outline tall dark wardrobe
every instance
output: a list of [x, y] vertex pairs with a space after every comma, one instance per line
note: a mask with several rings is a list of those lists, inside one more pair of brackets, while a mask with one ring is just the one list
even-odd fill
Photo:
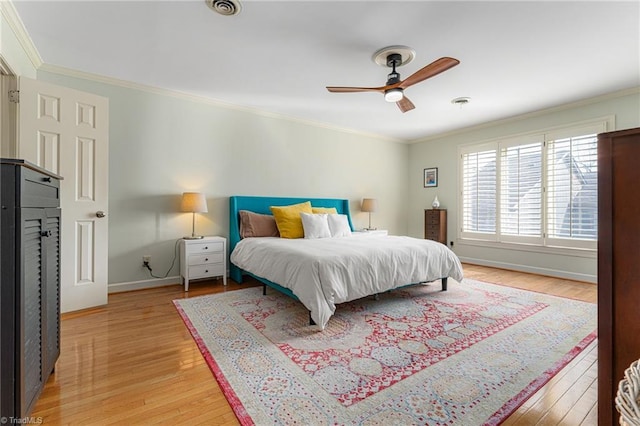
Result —
[[614, 399], [625, 370], [636, 360], [640, 359], [640, 196], [640, 128], [599, 134], [598, 140], [598, 327], [598, 425], [617, 425], [619, 416], [616, 410]]
[[19, 419], [29, 416], [43, 387], [54, 368], [60, 352], [60, 221], [61, 217], [59, 177], [23, 160], [11, 159], [0, 159], [1, 172], [0, 191], [0, 406], [0, 417]]

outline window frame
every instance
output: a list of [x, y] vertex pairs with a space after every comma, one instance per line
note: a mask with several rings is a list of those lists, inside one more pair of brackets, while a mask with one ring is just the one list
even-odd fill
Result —
[[[480, 246], [513, 249], [521, 249], [556, 254], [574, 254], [580, 256], [593, 257], [597, 249], [597, 236], [594, 240], [549, 237], [548, 188], [549, 184], [548, 165], [548, 152], [549, 142], [561, 139], [574, 138], [586, 135], [602, 133], [614, 128], [614, 115], [591, 120], [493, 139], [477, 143], [458, 145], [458, 174], [459, 178], [458, 189], [458, 243]], [[542, 164], [541, 171], [542, 175], [541, 190], [541, 236], [508, 235], [502, 234], [501, 218], [502, 166], [501, 162], [503, 149], [510, 147], [527, 145], [536, 142], [542, 142], [541, 160]], [[468, 231], [464, 231], [464, 155], [481, 152], [495, 149], [496, 161], [496, 186], [495, 213], [496, 221], [494, 233], [487, 233]]]

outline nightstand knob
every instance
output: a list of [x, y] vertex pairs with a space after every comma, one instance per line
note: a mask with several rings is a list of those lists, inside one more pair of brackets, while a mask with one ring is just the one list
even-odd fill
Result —
[[205, 261], [208, 261], [209, 259], [210, 258], [205, 258]]
[[208, 273], [210, 271], [206, 270], [205, 269], [205, 273]]
[[208, 250], [208, 246], [205, 246], [204, 250]]

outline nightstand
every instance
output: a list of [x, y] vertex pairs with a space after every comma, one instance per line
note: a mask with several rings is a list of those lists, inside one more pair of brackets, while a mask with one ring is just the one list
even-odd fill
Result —
[[189, 291], [189, 281], [195, 279], [209, 278], [221, 276], [223, 279], [223, 284], [227, 286], [226, 267], [226, 238], [217, 236], [208, 236], [201, 239], [182, 239], [180, 242], [180, 269], [181, 277], [184, 282], [184, 290]]
[[388, 231], [383, 229], [379, 229], [369, 230], [364, 229], [362, 230], [358, 230], [351, 233], [355, 235], [374, 236], [386, 236], [388, 235]]

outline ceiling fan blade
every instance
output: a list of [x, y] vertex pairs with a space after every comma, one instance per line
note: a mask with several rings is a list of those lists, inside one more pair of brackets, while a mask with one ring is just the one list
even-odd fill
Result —
[[415, 106], [405, 95], [402, 99], [396, 102], [397, 105], [402, 112], [405, 113], [415, 108]]
[[371, 88], [365, 87], [330, 87], [326, 87], [329, 92], [336, 93], [344, 93], [367, 92], [383, 92], [385, 87], [369, 87]]
[[419, 70], [398, 84], [398, 87], [405, 89], [415, 84], [437, 75], [461, 63], [457, 59], [448, 57], [442, 57]]

